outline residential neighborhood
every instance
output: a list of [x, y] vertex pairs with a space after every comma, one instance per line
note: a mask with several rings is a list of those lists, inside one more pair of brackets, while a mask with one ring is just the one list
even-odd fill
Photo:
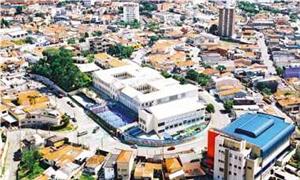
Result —
[[85, 180], [136, 180], [150, 179], [169, 180], [201, 179], [206, 180], [296, 180], [300, 179], [300, 0], [109, 0], [0, 0], [0, 179], [7, 180], [68, 180], [72, 179]]

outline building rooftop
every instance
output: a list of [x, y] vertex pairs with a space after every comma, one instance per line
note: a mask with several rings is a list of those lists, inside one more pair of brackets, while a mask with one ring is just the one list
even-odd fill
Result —
[[177, 171], [182, 170], [182, 167], [177, 159], [178, 158], [169, 158], [165, 159], [165, 164], [167, 171], [167, 172], [172, 173], [176, 172]]
[[119, 163], [125, 163], [129, 162], [133, 155], [133, 152], [131, 151], [122, 150], [119, 155], [116, 162]]
[[264, 157], [268, 155], [282, 143], [288, 136], [292, 134], [295, 128], [292, 124], [286, 123], [283, 118], [271, 115], [260, 113], [252, 114], [254, 113], [246, 113], [231, 123], [223, 129], [223, 131], [234, 136], [245, 140], [249, 143], [253, 144], [257, 146], [261, 149], [262, 156]]
[[[187, 113], [192, 112], [199, 110], [204, 109], [204, 105], [193, 98], [182, 98], [184, 99], [175, 100], [170, 102], [157, 105], [148, 108], [148, 110], [158, 119], [163, 119], [176, 116]], [[168, 111], [171, 109], [172, 109], [172, 111]]]
[[40, 150], [40, 152], [43, 158], [49, 161], [54, 161], [58, 165], [61, 167], [68, 163], [73, 162], [78, 155], [80, 155], [81, 152], [83, 152], [83, 150], [81, 147], [77, 147], [69, 145], [65, 145], [57, 149], [54, 149], [50, 147], [47, 147]]
[[105, 159], [105, 156], [99, 155], [95, 155], [87, 159], [86, 164], [85, 166], [88, 167], [92, 167], [94, 168], [103, 163]]
[[154, 170], [162, 170], [162, 164], [156, 163], [140, 163], [142, 164], [138, 164], [135, 169], [134, 173], [134, 177], [137, 178], [152, 178], [154, 173]]

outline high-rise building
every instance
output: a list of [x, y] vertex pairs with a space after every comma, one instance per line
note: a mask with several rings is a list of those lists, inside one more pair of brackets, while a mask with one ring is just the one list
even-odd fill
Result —
[[127, 2], [123, 4], [123, 20], [126, 22], [131, 22], [135, 20], [139, 21], [140, 17], [139, 16], [139, 4], [137, 3]]
[[226, 5], [219, 8], [219, 21], [218, 32], [219, 36], [226, 37], [232, 37], [233, 33], [234, 35], [235, 17], [235, 10], [234, 3], [229, 3], [229, 1], [228, 0]]
[[270, 170], [278, 158], [287, 151], [290, 144], [290, 138], [295, 129], [294, 125], [285, 122], [284, 119], [276, 116], [260, 113], [252, 114], [251, 112], [243, 115], [218, 132], [216, 131], [211, 131], [208, 144], [208, 154], [210, 159], [213, 160], [214, 179], [218, 180], [225, 179], [235, 180], [246, 179], [263, 179], [269, 174]]

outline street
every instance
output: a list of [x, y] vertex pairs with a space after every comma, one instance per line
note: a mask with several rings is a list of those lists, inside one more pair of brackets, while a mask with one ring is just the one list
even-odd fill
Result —
[[273, 62], [270, 58], [270, 55], [268, 53], [268, 46], [267, 48], [265, 41], [264, 36], [261, 32], [260, 34], [259, 32], [260, 36], [258, 39], [258, 45], [261, 50], [261, 58], [263, 61], [263, 63], [267, 66], [268, 70], [268, 73], [270, 74], [266, 74], [267, 77], [271, 75], [273, 75], [277, 74], [276, 71], [275, 66], [274, 68]]

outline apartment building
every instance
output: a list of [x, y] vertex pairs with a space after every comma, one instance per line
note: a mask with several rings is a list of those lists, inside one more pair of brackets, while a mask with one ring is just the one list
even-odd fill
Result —
[[127, 2], [123, 4], [123, 20], [126, 22], [131, 22], [135, 20], [139, 21], [140, 20], [139, 9], [139, 4], [137, 3]]
[[271, 115], [259, 113], [254, 114], [248, 113], [243, 115], [218, 132], [210, 136], [208, 144], [214, 144], [214, 147], [209, 145], [208, 151], [214, 150], [214, 156], [213, 154], [214, 163], [213, 167], [214, 171], [214, 179], [228, 179], [232, 180], [249, 179], [262, 179], [267, 175], [277, 159], [286, 151], [290, 144], [289, 138], [294, 131], [295, 127], [290, 124], [285, 122], [283, 118]]
[[219, 36], [226, 37], [230, 37], [234, 34], [235, 18], [235, 8], [232, 6], [227, 6], [227, 5], [224, 7], [220, 7], [219, 10], [219, 27], [218, 31]]

